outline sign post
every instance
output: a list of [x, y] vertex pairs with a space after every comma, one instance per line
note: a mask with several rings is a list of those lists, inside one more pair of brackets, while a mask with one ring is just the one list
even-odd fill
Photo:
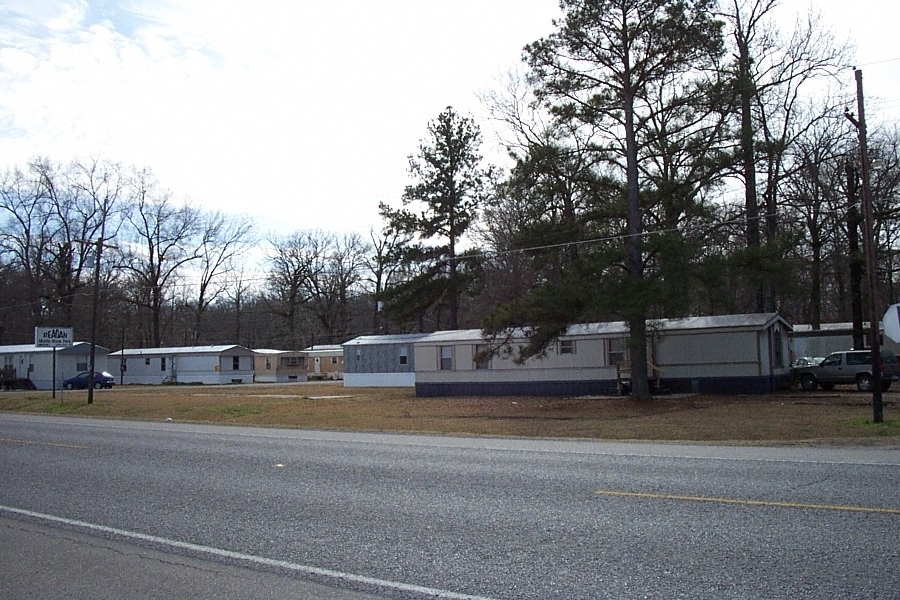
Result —
[[53, 349], [52, 368], [52, 397], [55, 398], [56, 386], [56, 348], [61, 347], [71, 347], [73, 344], [73, 328], [69, 327], [35, 327], [35, 348], [42, 348], [50, 347]]

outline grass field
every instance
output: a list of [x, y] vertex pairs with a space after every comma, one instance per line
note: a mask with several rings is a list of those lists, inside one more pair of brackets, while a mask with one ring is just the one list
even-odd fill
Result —
[[870, 396], [849, 390], [816, 393], [786, 392], [768, 396], [661, 396], [648, 403], [615, 397], [566, 398], [528, 397], [477, 398], [418, 398], [408, 388], [345, 388], [338, 382], [321, 383], [190, 386], [126, 387], [95, 391], [93, 404], [87, 405], [87, 391], [45, 392], [0, 392], [0, 411], [104, 418], [186, 422], [340, 430], [622, 440], [703, 441], [726, 443], [859, 443], [900, 444], [900, 394], [890, 391], [884, 395], [885, 422], [873, 424]]

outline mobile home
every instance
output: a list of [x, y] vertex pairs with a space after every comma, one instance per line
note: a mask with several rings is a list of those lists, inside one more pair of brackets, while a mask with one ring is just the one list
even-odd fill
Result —
[[307, 380], [307, 359], [302, 351], [289, 351], [270, 349], [255, 349], [254, 368], [256, 382], [273, 383], [303, 382]]
[[[0, 361], [2, 365], [3, 381], [28, 380], [39, 390], [62, 389], [62, 381], [89, 370], [90, 342], [75, 342], [71, 347], [56, 348], [55, 359], [55, 387], [54, 383], [54, 357], [53, 348], [37, 347], [33, 344], [5, 346], [0, 346]], [[107, 357], [110, 349], [95, 345], [95, 372], [107, 371]]]
[[[792, 358], [807, 357], [824, 357], [833, 352], [855, 349], [853, 342], [853, 323], [824, 323], [815, 329], [809, 324], [794, 325], [790, 335]], [[883, 325], [879, 322], [879, 346], [900, 355], [900, 344], [883, 335]], [[869, 348], [870, 332], [870, 322], [863, 322], [863, 348]]]
[[[414, 342], [416, 396], [505, 395], [588, 395], [618, 393], [629, 383], [631, 375], [627, 325], [622, 322], [571, 325], [552, 345], [543, 357], [531, 358], [520, 364], [502, 353], [485, 359], [482, 351], [489, 348], [480, 330], [444, 331], [424, 336]], [[776, 313], [666, 319], [648, 322], [648, 372], [657, 388], [675, 392], [762, 394], [770, 392], [789, 381], [789, 324]], [[526, 342], [525, 332], [521, 331], [511, 339], [514, 346], [521, 346]]]
[[254, 355], [253, 351], [238, 345], [126, 349], [109, 354], [109, 360], [120, 365], [124, 384], [202, 383], [211, 384], [247, 383], [254, 381]]
[[414, 347], [415, 342], [428, 334], [397, 334], [395, 335], [371, 335], [358, 337], [343, 344], [344, 380], [344, 387], [414, 387], [416, 381]]
[[303, 352], [306, 358], [307, 370], [307, 378], [310, 380], [339, 380], [343, 379], [344, 371], [344, 362], [343, 349], [341, 345], [317, 345], [306, 348]]

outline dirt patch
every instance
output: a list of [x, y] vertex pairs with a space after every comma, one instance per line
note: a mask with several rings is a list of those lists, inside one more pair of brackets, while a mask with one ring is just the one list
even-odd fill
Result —
[[889, 392], [884, 395], [885, 423], [873, 424], [871, 398], [850, 388], [824, 393], [787, 392], [766, 396], [721, 396], [699, 395], [660, 396], [649, 402], [620, 397], [488, 397], [417, 398], [411, 388], [344, 388], [340, 382], [312, 382], [308, 383], [205, 386], [120, 387], [95, 392], [93, 404], [86, 404], [86, 392], [58, 392], [54, 399], [49, 392], [21, 391], [0, 393], [0, 410], [7, 411], [94, 417], [326, 429], [504, 436], [630, 440], [707, 441], [730, 443], [793, 443], [826, 442], [900, 444], [900, 419], [897, 412], [899, 393]]

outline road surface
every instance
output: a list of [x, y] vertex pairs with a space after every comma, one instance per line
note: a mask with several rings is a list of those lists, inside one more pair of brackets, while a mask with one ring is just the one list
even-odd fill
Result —
[[[26, 559], [1, 538], [2, 588], [32, 589], [56, 577], [65, 582], [72, 555], [86, 558], [73, 569], [90, 588], [83, 597], [148, 597], [153, 584], [184, 583], [195, 597], [334, 598], [450, 598], [460, 600], [674, 598], [709, 599], [900, 598], [900, 449], [893, 447], [736, 447], [367, 434], [0, 415], [0, 532], [22, 546], [39, 570], [10, 569]], [[69, 556], [56, 573], [51, 556]], [[101, 570], [91, 567], [106, 559], [113, 561]], [[125, 573], [129, 579], [118, 581], [110, 573]], [[29, 573], [42, 573], [40, 581], [29, 580]], [[38, 590], [32, 597], [54, 597]]]

